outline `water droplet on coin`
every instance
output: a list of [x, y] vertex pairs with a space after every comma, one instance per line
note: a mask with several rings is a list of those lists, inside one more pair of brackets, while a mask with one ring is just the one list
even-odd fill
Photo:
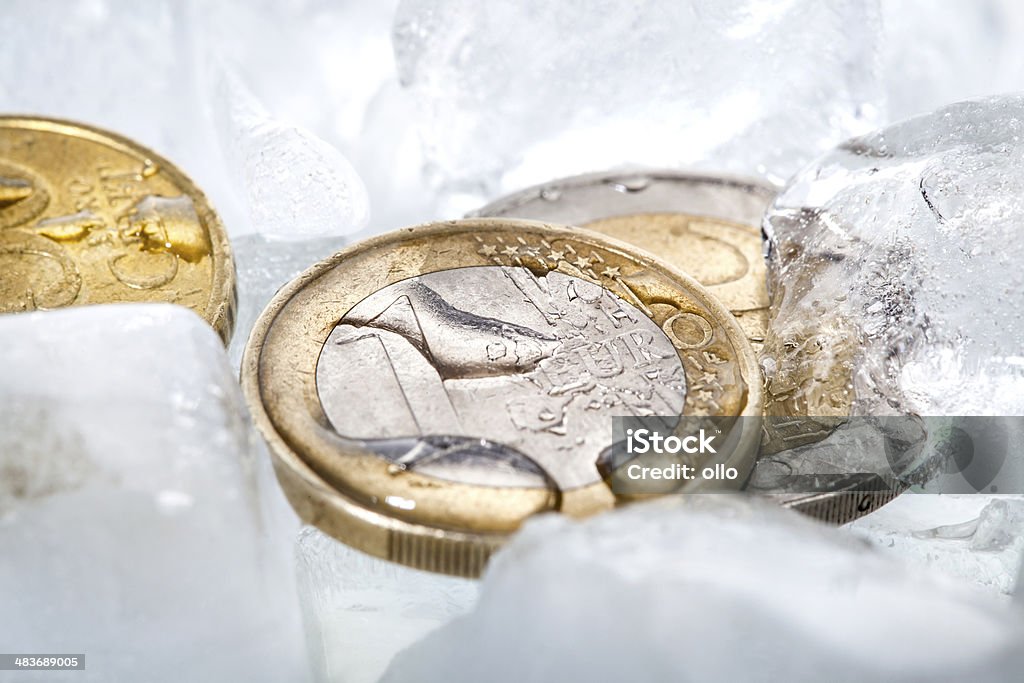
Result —
[[621, 178], [610, 181], [615, 190], [624, 193], [633, 193], [645, 190], [651, 183], [651, 179], [646, 176], [635, 176], [631, 177]]

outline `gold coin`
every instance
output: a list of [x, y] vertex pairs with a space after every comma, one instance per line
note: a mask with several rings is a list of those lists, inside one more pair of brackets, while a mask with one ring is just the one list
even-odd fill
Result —
[[[611, 445], [613, 415], [745, 416], [729, 424], [736, 447], [706, 462], [738, 469], [737, 488], [752, 469], [760, 436], [761, 384], [752, 349], [728, 311], [693, 279], [621, 243], [592, 232], [510, 219], [476, 219], [432, 224], [390, 233], [355, 245], [312, 267], [280, 291], [258, 319], [244, 354], [241, 381], [256, 422], [270, 446], [281, 485], [301, 517], [359, 550], [410, 566], [457, 575], [477, 576], [489, 556], [528, 516], [548, 510], [584, 517], [619, 503], [598, 464]], [[701, 481], [679, 491], [701, 490]]]
[[687, 273], [703, 285], [731, 311], [757, 352], [763, 344], [767, 333], [769, 299], [766, 284], [766, 272], [759, 229], [719, 219], [676, 213], [647, 213], [610, 217], [589, 222], [580, 226], [639, 246]]
[[118, 302], [167, 302], [189, 307], [206, 319], [226, 342], [230, 338], [235, 310], [235, 273], [225, 230], [203, 193], [176, 167], [150, 150], [120, 136], [80, 124], [34, 117], [0, 117], [0, 313], [40, 310], [76, 305]]

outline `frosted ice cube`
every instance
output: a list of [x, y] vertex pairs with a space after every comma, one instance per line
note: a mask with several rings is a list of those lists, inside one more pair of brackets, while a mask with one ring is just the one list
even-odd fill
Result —
[[[184, 308], [161, 304], [96, 306], [0, 317], [0, 536], [0, 594], [4, 595], [0, 639], [8, 652], [85, 652], [87, 670], [67, 673], [67, 681], [142, 680], [153, 681], [300, 680], [307, 675], [293, 573], [285, 545], [276, 542], [289, 525], [273, 495], [264, 462], [257, 462], [258, 447], [222, 344], [205, 322]], [[56, 673], [46, 680], [66, 680]]]
[[352, 165], [336, 148], [304, 128], [284, 123], [271, 116], [226, 63], [215, 63], [210, 77], [212, 115], [225, 156], [228, 172], [236, 181], [249, 209], [251, 224], [255, 231], [270, 238], [287, 239], [305, 239], [358, 232], [369, 219], [369, 201], [365, 187]]
[[[409, 568], [369, 556], [352, 549], [311, 527], [304, 527], [298, 535], [296, 549], [300, 594], [315, 679], [320, 682], [375, 683], [395, 654], [435, 629], [468, 611], [476, 600], [478, 583], [474, 580], [446, 576]], [[472, 680], [461, 676], [453, 680]]]
[[783, 2], [649, 0], [632, 3], [547, 2], [540, 0], [495, 5], [462, 1], [404, 0], [396, 13], [394, 40], [400, 81], [415, 97], [428, 172], [460, 210], [479, 206], [481, 197], [565, 175], [633, 163], [661, 167], [700, 165], [742, 173], [761, 173], [782, 180], [821, 151], [851, 135], [868, 130], [876, 115], [880, 94], [875, 69], [879, 20], [877, 3], [846, 2], [825, 4], [806, 0]]
[[475, 611], [431, 634], [398, 656], [383, 679], [389, 683], [464, 680], [510, 681], [587, 680], [750, 680], [809, 681], [902, 681], [1013, 680], [1021, 668], [1024, 616], [998, 601], [910, 569], [831, 529], [766, 503], [718, 494], [633, 505], [580, 523], [557, 515], [533, 520], [490, 564]]
[[886, 506], [844, 527], [842, 531], [868, 540], [878, 547], [880, 552], [904, 558], [908, 563], [941, 573], [994, 592], [1009, 594], [1015, 591], [1018, 572], [1024, 565], [1024, 496], [954, 495], [921, 495], [905, 494]]
[[765, 224], [772, 246], [769, 280], [773, 304], [766, 350], [770, 396], [797, 395], [810, 415], [914, 413], [921, 415], [1024, 415], [1024, 269], [1024, 244], [1019, 235], [1024, 213], [1024, 96], [1014, 95], [958, 103], [845, 142], [795, 175], [767, 214]]

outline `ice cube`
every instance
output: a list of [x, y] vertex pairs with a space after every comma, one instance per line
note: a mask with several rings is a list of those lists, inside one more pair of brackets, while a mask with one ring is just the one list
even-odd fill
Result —
[[305, 128], [339, 147], [347, 155], [359, 145], [370, 103], [384, 85], [396, 77], [390, 35], [391, 25], [397, 0], [378, 0], [372, 3], [332, 3], [310, 2], [286, 3], [244, 0], [223, 0], [196, 7], [197, 38], [202, 42], [201, 53], [207, 58], [226, 61], [250, 87], [273, 117]]
[[1024, 28], [1024, 7], [1013, 0], [977, 0], [967, 3], [956, 0], [904, 0], [881, 3], [883, 31], [882, 69], [890, 121], [929, 112], [940, 106], [974, 97], [1017, 91], [1023, 88], [1024, 50], [1020, 49], [1019, 37]]
[[60, 117], [99, 126], [131, 138], [163, 155], [188, 174], [211, 199], [230, 231], [246, 231], [245, 213], [232, 196], [231, 181], [220, 162], [216, 136], [206, 117], [203, 94], [197, 86], [191, 40], [205, 15], [190, 3], [156, 0], [140, 5], [130, 0], [91, 0], [70, 6], [27, 0], [5, 3], [0, 16], [0, 35], [6, 36], [0, 56], [0, 111]]
[[245, 197], [253, 229], [266, 237], [280, 239], [306, 239], [359, 232], [369, 219], [369, 201], [365, 187], [353, 166], [336, 148], [306, 129], [280, 121], [271, 116], [227, 63], [214, 63], [210, 77], [212, 115], [224, 153], [228, 172], [236, 181], [236, 190]]
[[630, 3], [546, 2], [542, 0], [487, 5], [470, 1], [404, 0], [396, 13], [394, 39], [400, 82], [414, 95], [428, 172], [458, 211], [476, 208], [483, 197], [557, 177], [633, 163], [659, 167], [699, 165], [741, 173], [761, 173], [780, 180], [831, 145], [871, 127], [879, 105], [880, 90], [874, 66], [877, 57], [879, 16], [876, 3], [791, 1], [786, 3], [652, 0]]
[[417, 117], [410, 93], [400, 88], [396, 77], [384, 85], [369, 105], [359, 143], [348, 148], [353, 162], [367, 186], [370, 195], [372, 219], [367, 232], [375, 233], [430, 221], [461, 216], [463, 212], [447, 212], [441, 207], [442, 201], [423, 175], [423, 154], [417, 128]]
[[[201, 82], [215, 105], [222, 95], [216, 93], [217, 71], [225, 65], [246, 85], [265, 111], [265, 118], [300, 128], [337, 149], [354, 167], [366, 188], [372, 210], [372, 228], [374, 232], [439, 218], [435, 196], [423, 179], [419, 141], [413, 126], [415, 112], [406, 92], [399, 89], [391, 38], [391, 27], [397, 0], [382, 0], [371, 3], [282, 3], [231, 0], [205, 4], [195, 13]], [[343, 232], [351, 231], [351, 226], [337, 226]]]
[[329, 256], [344, 246], [345, 238], [335, 237], [301, 240], [273, 241], [259, 234], [250, 234], [234, 238], [232, 244], [236, 263], [238, 298], [238, 311], [229, 354], [233, 366], [238, 367], [250, 332], [258, 316], [280, 287], [318, 261]]
[[[308, 40], [313, 27], [329, 36], [345, 21], [364, 12], [295, 11], [285, 8], [247, 8], [243, 2], [226, 6], [156, 0], [143, 8], [125, 0], [94, 0], [67, 10], [43, 3], [17, 2], [3, 10], [0, 27], [11, 38], [0, 58], [0, 110], [64, 117], [106, 127], [151, 147], [185, 170], [212, 199], [231, 235], [255, 231], [278, 238], [298, 239], [357, 231], [365, 226], [368, 209], [365, 187], [353, 167], [338, 149], [301, 125], [306, 121], [335, 121], [346, 130], [341, 139], [356, 141], [363, 111], [379, 86], [377, 72], [395, 73], [388, 46], [389, 13], [367, 12], [380, 25], [370, 40]], [[283, 114], [275, 115], [230, 78], [235, 58], [242, 59], [263, 93], [276, 93]], [[340, 72], [352, 75], [329, 90], [312, 86], [337, 80]], [[294, 35], [303, 34], [309, 49], [298, 50]], [[334, 93], [330, 106], [324, 106], [324, 93]], [[302, 21], [289, 23], [288, 16], [298, 14]], [[60, 87], [54, 87], [54, 73], [60, 73]], [[358, 35], [353, 27], [345, 35]], [[224, 37], [230, 26], [232, 39]]]
[[844, 527], [842, 531], [868, 540], [878, 547], [880, 552], [904, 558], [907, 562], [932, 571], [936, 571], [990, 591], [1007, 594], [1015, 592], [1017, 575], [1024, 559], [1024, 496], [958, 495], [921, 495], [905, 494], [886, 506]]
[[[266, 681], [301, 680], [308, 675], [288, 543], [279, 544], [280, 532], [290, 533], [269, 478], [223, 347], [207, 324], [187, 309], [161, 304], [93, 306], [46, 312], [0, 316], [0, 524], [0, 592], [4, 597], [0, 634], [5, 652], [86, 654], [86, 670], [66, 674], [72, 681]], [[56, 673], [46, 680], [66, 680]]]
[[122, 0], [93, 0], [68, 7], [22, 0], [6, 4], [0, 19], [0, 28], [8, 38], [0, 57], [0, 111], [23, 113], [40, 113], [93, 122], [147, 142], [173, 159], [196, 150], [198, 131], [186, 134], [198, 121], [190, 69], [182, 69], [181, 44], [175, 37], [186, 28], [187, 19], [183, 4], [164, 0], [149, 2], [144, 7]]
[[[1024, 313], [1024, 244], [1019, 235], [1024, 214], [1024, 96], [1012, 95], [957, 103], [843, 143], [795, 175], [766, 215], [765, 227], [772, 244], [769, 279], [772, 296], [772, 316], [765, 351], [773, 371], [767, 382], [770, 396], [799, 396], [810, 414], [1024, 415]], [[1009, 426], [1019, 433], [1020, 420]]]
[[739, 497], [707, 495], [633, 505], [580, 523], [556, 515], [534, 520], [492, 561], [474, 611], [431, 634], [399, 655], [383, 679], [389, 683], [464, 680], [510, 681], [589, 680], [749, 680], [754, 671], [758, 680], [803, 681], [904, 681], [1013, 680], [1020, 670], [1024, 617], [1009, 605], [899, 564], [866, 545], [789, 511]]
[[[296, 547], [300, 594], [315, 679], [320, 682], [375, 683], [395, 654], [438, 627], [467, 612], [476, 600], [478, 582], [409, 568], [369, 556], [348, 547], [312, 527], [304, 527], [298, 535]], [[452, 680], [472, 680], [465, 677], [457, 677]]]

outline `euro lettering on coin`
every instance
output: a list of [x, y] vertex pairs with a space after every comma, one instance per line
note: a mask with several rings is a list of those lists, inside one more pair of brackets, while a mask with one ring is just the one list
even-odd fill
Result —
[[234, 268], [223, 225], [203, 194], [185, 175], [162, 157], [120, 136], [83, 125], [35, 117], [0, 117], [0, 313], [50, 309], [74, 305], [119, 302], [169, 302], [189, 307], [205, 318], [225, 341], [230, 337], [235, 304]]
[[737, 431], [737, 447], [715, 456], [747, 478], [756, 458], [762, 390], [752, 350], [732, 316], [694, 280], [601, 235], [528, 221], [477, 219], [427, 225], [391, 233], [354, 246], [313, 267], [282, 290], [264, 311], [251, 336], [243, 362], [242, 382], [257, 423], [271, 448], [282, 485], [300, 515], [355, 548], [404, 564], [457, 575], [477, 576], [490, 553], [530, 515], [548, 510], [582, 517], [610, 508], [618, 502], [600, 467], [612, 447], [612, 415], [747, 416], [746, 433]]

